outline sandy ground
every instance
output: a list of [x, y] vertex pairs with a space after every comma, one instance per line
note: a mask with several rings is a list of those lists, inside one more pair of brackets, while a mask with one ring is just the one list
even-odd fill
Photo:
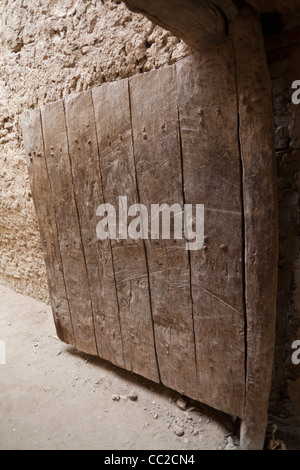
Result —
[[[238, 442], [231, 419], [204, 406], [187, 401], [187, 409], [183, 410], [177, 404], [178, 394], [170, 390], [117, 368], [97, 358], [80, 353], [57, 339], [50, 307], [31, 298], [16, 293], [0, 285], [0, 341], [4, 341], [6, 346], [6, 365], [0, 363], [0, 449], [54, 449], [161, 450], [238, 449]], [[138, 399], [133, 402], [127, 397], [133, 389]], [[119, 402], [112, 399], [114, 395], [120, 396]]]

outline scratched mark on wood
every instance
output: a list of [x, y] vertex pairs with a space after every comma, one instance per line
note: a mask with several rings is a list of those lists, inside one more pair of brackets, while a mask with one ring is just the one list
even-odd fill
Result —
[[[204, 57], [197, 55], [186, 59], [173, 66], [93, 89], [42, 108], [43, 135], [38, 112], [36, 125], [23, 124], [24, 140], [27, 153], [40, 146], [43, 157], [43, 188], [38, 180], [38, 174], [41, 170], [35, 154], [28, 164], [42, 237], [46, 234], [45, 254], [51, 297], [62, 301], [59, 310], [52, 304], [59, 337], [80, 349], [99, 356], [132, 371], [231, 414], [243, 417], [245, 371], [243, 249], [243, 213], [234, 62], [231, 48], [227, 43]], [[100, 204], [108, 203], [118, 207], [120, 196], [127, 196], [128, 207], [133, 203], [156, 204], [205, 204], [205, 248], [197, 252], [187, 252], [184, 240], [140, 240], [122, 239], [99, 241], [96, 236], [97, 217], [96, 210]]]
[[[155, 352], [155, 345], [154, 340], [145, 249], [143, 240], [119, 239], [111, 241], [116, 283], [116, 287], [119, 303], [125, 362], [126, 369], [158, 382], [159, 378]], [[136, 181], [132, 142], [132, 135], [128, 86], [128, 81], [124, 80], [93, 89], [93, 97], [103, 183], [104, 200], [118, 208], [120, 196], [126, 196], [128, 207], [139, 202]]]
[[40, 114], [40, 110], [34, 110], [29, 114], [23, 115], [21, 122], [23, 133], [24, 143], [26, 150], [26, 156], [33, 199], [34, 203], [40, 230], [41, 240], [44, 252], [47, 276], [52, 309], [56, 327], [59, 337], [64, 341], [71, 344], [76, 344], [76, 340], [74, 336], [66, 288], [59, 244], [59, 237], [58, 228], [56, 224], [56, 218], [55, 209], [51, 195], [51, 188], [45, 160], [44, 145]]
[[118, 308], [115, 290], [115, 284], [109, 240], [98, 240], [95, 228], [99, 220], [96, 214], [97, 206], [103, 203], [103, 195], [93, 105], [91, 91], [74, 95], [72, 95], [65, 100], [65, 110], [74, 192], [81, 229], [81, 234], [88, 277], [98, 351], [99, 356], [123, 368], [124, 362], [121, 331]]
[[191, 259], [192, 287], [198, 368], [198, 387], [199, 399], [215, 407], [221, 406], [223, 410], [240, 416], [243, 412], [245, 375], [244, 368], [245, 355], [244, 346], [244, 314], [243, 245], [243, 221], [241, 195], [241, 166], [238, 139], [237, 103], [233, 53], [230, 44], [222, 45], [217, 55], [214, 49], [203, 56], [198, 54], [178, 63], [177, 67], [178, 100], [182, 146], [185, 202], [191, 204], [205, 201], [205, 245], [203, 250], [190, 252]]
[[71, 314], [76, 346], [78, 349], [90, 354], [97, 354], [92, 307], [82, 242], [80, 225], [77, 212], [72, 175], [70, 164], [68, 144], [63, 101], [59, 101], [41, 108], [46, 163], [51, 187], [51, 191], [48, 196], [53, 201], [59, 238], [59, 243], [70, 310]]
[[[134, 150], [139, 190], [141, 202], [147, 206], [151, 204], [180, 204], [183, 208], [181, 161], [178, 117], [175, 67], [171, 66], [159, 71], [153, 71], [146, 75], [132, 78], [130, 84], [132, 115], [132, 125], [134, 137]], [[146, 240], [147, 253], [154, 326], [158, 360], [162, 382], [169, 387], [196, 398], [197, 394], [195, 349], [193, 327], [192, 303], [190, 285], [190, 273], [188, 253], [185, 249], [185, 240], [178, 240], [174, 246], [174, 240]]]

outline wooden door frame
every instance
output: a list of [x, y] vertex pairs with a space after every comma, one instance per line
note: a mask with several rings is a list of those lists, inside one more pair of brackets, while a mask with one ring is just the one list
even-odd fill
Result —
[[[226, 41], [231, 41], [235, 57], [239, 124], [239, 137], [242, 165], [242, 197], [244, 210], [245, 260], [245, 274], [246, 345], [247, 353], [245, 366], [246, 372], [246, 393], [244, 418], [241, 427], [241, 449], [263, 449], [268, 416], [268, 405], [271, 386], [274, 355], [276, 311], [278, 245], [278, 221], [274, 115], [270, 77], [268, 67], [260, 18], [257, 12], [246, 2], [242, 5], [234, 0], [204, 0], [197, 5], [190, 0], [165, 1], [124, 0], [125, 4], [133, 11], [143, 14], [155, 23], [170, 31], [196, 50], [202, 52]], [[272, 8], [281, 6], [280, 2], [273, 3]]]

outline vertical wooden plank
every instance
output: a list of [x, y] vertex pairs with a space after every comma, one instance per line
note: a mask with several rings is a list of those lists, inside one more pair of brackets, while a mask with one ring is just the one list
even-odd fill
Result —
[[[139, 191], [141, 203], [145, 204], [150, 214], [151, 204], [179, 204], [183, 208], [181, 160], [178, 121], [175, 67], [171, 66], [130, 79], [130, 85], [135, 158]], [[146, 243], [155, 334], [158, 360], [162, 382], [169, 387], [192, 397], [197, 397], [196, 367], [192, 305], [190, 285], [190, 272], [189, 259], [184, 240], [149, 240]]]
[[260, 20], [255, 11], [245, 6], [237, 21], [229, 28], [235, 54], [238, 100], [238, 107], [240, 119], [240, 137], [243, 168], [243, 183], [245, 227], [246, 297], [247, 329], [247, 372], [245, 416], [241, 430], [241, 447], [247, 449], [263, 449], [268, 416], [268, 405], [272, 376], [275, 336], [278, 250], [277, 193], [275, 145], [275, 131], [271, 84], [265, 52], [263, 35]]
[[201, 251], [191, 251], [192, 288], [198, 367], [198, 396], [201, 401], [234, 415], [243, 416], [245, 379], [244, 326], [243, 240], [243, 219], [241, 195], [241, 166], [239, 150], [237, 106], [234, 61], [231, 45], [225, 44], [209, 51], [204, 55], [197, 54], [177, 63], [178, 101], [181, 131], [185, 202], [189, 204], [205, 204], [205, 246]]
[[71, 319], [66, 291], [58, 237], [53, 199], [51, 193], [51, 189], [46, 166], [44, 151], [44, 146], [41, 123], [40, 110], [38, 109], [22, 115], [21, 120], [25, 150], [31, 189], [39, 226], [45, 261], [51, 304], [58, 337], [63, 341], [70, 344], [75, 344]]
[[[119, 303], [126, 369], [130, 370], [154, 381], [159, 381], [159, 376], [156, 359], [151, 310], [147, 269], [144, 244], [143, 240], [120, 239], [117, 232], [118, 239], [111, 240], [117, 291]], [[105, 202], [113, 205], [116, 209], [119, 217], [119, 197], [127, 197], [127, 208], [139, 202], [137, 188], [133, 155], [128, 84], [127, 79], [93, 89], [93, 97], [100, 156], [100, 163], [103, 181], [103, 189]]]
[[74, 198], [72, 178], [69, 157], [63, 102], [58, 101], [41, 108], [42, 124], [45, 147], [45, 155], [52, 192], [52, 196], [54, 203], [64, 274], [76, 345], [79, 350], [93, 355], [97, 355], [92, 309], [87, 275], [77, 211]]
[[124, 367], [124, 361], [121, 331], [110, 245], [109, 240], [102, 241], [97, 238], [96, 229], [99, 219], [96, 215], [97, 207], [103, 203], [102, 184], [99, 162], [93, 104], [91, 92], [85, 92], [69, 96], [65, 101], [65, 109], [71, 167], [73, 178], [73, 187], [80, 224], [83, 247], [87, 269], [94, 318], [95, 330], [99, 356], [119, 366]]

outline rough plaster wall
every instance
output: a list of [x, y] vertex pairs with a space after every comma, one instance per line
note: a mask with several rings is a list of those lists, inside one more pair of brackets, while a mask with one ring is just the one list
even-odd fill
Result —
[[0, 280], [16, 290], [43, 300], [48, 300], [47, 286], [41, 246], [28, 180], [18, 116], [26, 109], [56, 100], [70, 93], [82, 91], [107, 81], [112, 81], [173, 63], [178, 59], [191, 53], [190, 49], [180, 41], [139, 15], [130, 13], [119, 1], [104, 0], [0, 0], [0, 207]]
[[288, 58], [284, 58], [270, 64], [275, 107], [276, 141], [278, 170], [279, 206], [279, 239], [280, 245], [277, 314], [277, 331], [273, 390], [271, 397], [271, 411], [284, 417], [291, 415], [300, 420], [300, 365], [293, 365], [291, 359], [293, 350], [291, 348], [293, 342], [300, 339], [300, 105], [294, 105], [291, 100], [292, 92], [291, 85], [296, 80], [300, 80], [300, 48]]

